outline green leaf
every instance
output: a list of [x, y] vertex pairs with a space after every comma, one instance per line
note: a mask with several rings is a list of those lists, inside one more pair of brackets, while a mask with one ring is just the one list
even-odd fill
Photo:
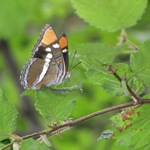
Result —
[[[89, 79], [91, 83], [96, 84], [100, 86], [106, 91], [110, 94], [114, 96], [116, 95], [120, 96], [118, 95], [122, 95], [126, 94], [124, 92], [124, 88], [120, 82], [113, 74], [108, 72], [105, 68], [101, 69], [97, 70], [99, 71], [93, 71], [90, 76]], [[119, 64], [113, 64], [113, 68], [115, 68], [117, 73], [120, 77], [121, 79], [126, 73], [127, 77], [130, 72], [129, 73], [129, 68], [127, 64], [119, 63], [121, 64], [117, 63]]]
[[[124, 48], [112, 47], [114, 46], [104, 44], [96, 43], [90, 43], [86, 44], [78, 45], [78, 47], [77, 48], [80, 54], [80, 58], [83, 66], [87, 71], [88, 79], [92, 84], [95, 84], [100, 86], [110, 94], [114, 96], [117, 95], [124, 95], [125, 93], [125, 88], [115, 76], [107, 70], [107, 65], [112, 65], [115, 70], [120, 77], [120, 78], [125, 77], [125, 82], [127, 82], [131, 88], [139, 94], [140, 94], [144, 91], [143, 80], [137, 80], [139, 79], [135, 76], [139, 74], [136, 71], [134, 76], [134, 72], [128, 64], [122, 63], [116, 63], [114, 62], [118, 61], [118, 57], [120, 54], [124, 55]], [[135, 62], [136, 67], [137, 65], [137, 71], [139, 68], [137, 62]], [[131, 54], [136, 56], [136, 53]], [[148, 58], [148, 54], [146, 54], [147, 56]]]
[[77, 14], [86, 21], [91, 24], [104, 30], [110, 31], [114, 31], [119, 30], [123, 28], [127, 28], [132, 26], [136, 24], [137, 20], [139, 20], [145, 9], [147, 4], [147, 0], [127, 0], [123, 1], [115, 0], [92, 0], [94, 1], [86, 0], [72, 0], [74, 6], [77, 11]]
[[149, 88], [150, 86], [150, 55], [149, 50], [150, 44], [150, 40], [147, 41], [140, 45], [140, 48], [138, 52], [136, 53], [132, 53], [130, 59], [130, 68], [133, 74], [132, 75], [130, 80], [134, 78], [136, 78], [146, 86]]
[[80, 55], [81, 63], [86, 70], [96, 70], [94, 71], [104, 70], [104, 65], [108, 64], [112, 64], [117, 58], [118, 55], [124, 51], [121, 48], [115, 47], [111, 45], [98, 43], [88, 43], [86, 44], [81, 44], [76, 47], [77, 50]]
[[2, 90], [0, 88], [0, 140], [2, 140], [9, 136], [9, 134], [13, 133], [15, 130], [16, 121], [17, 113], [15, 106], [6, 99], [4, 95]]
[[150, 7], [150, 3], [148, 3], [144, 13], [142, 16], [143, 17], [139, 20], [138, 24], [134, 27], [134, 29], [143, 30], [144, 31], [145, 30], [149, 30], [149, 21]]
[[37, 98], [36, 97], [37, 90], [36, 92], [36, 90], [28, 89], [30, 90], [26, 90], [21, 93], [21, 96], [29, 96], [33, 99]]
[[51, 149], [47, 147], [44, 143], [40, 143], [40, 142], [33, 139], [27, 139], [29, 140], [24, 140], [21, 144], [20, 150], [46, 150]]
[[42, 91], [42, 90], [37, 92], [37, 97], [36, 108], [40, 113], [43, 116], [50, 122], [56, 122], [63, 121], [69, 117], [74, 107], [76, 99], [78, 98], [78, 94], [77, 92], [73, 92], [61, 93], [57, 92], [59, 93], [53, 91], [53, 92], [49, 89], [47, 89]]
[[118, 142], [118, 144], [125, 146], [134, 150], [135, 149], [143, 149], [149, 145], [150, 133], [149, 126], [150, 120], [149, 116], [150, 112], [149, 106], [150, 105], [146, 104], [137, 109], [138, 110], [129, 109], [113, 117], [113, 121], [118, 130], [116, 131], [114, 135], [115, 135]]
[[77, 48], [80, 54], [81, 60], [83, 67], [87, 70], [88, 80], [93, 84], [95, 84], [100, 86], [110, 94], [113, 95], [124, 95], [123, 90], [120, 83], [113, 74], [109, 73], [110, 72], [106, 69], [107, 64], [110, 65], [112, 65], [116, 70], [119, 76], [121, 77], [124, 75], [126, 75], [127, 79], [130, 73], [129, 66], [126, 64], [121, 63], [115, 64], [114, 63], [117, 58], [119, 54], [123, 53], [123, 50], [119, 48], [104, 44], [96, 43], [90, 43], [88, 44], [83, 44], [78, 46]]
[[89, 43], [85, 44], [81, 44], [76, 47], [76, 50], [77, 48], [79, 54], [81, 55], [81, 59], [82, 63], [85, 67], [94, 66], [98, 65], [97, 68], [101, 67], [98, 64], [99, 63], [104, 63], [102, 64], [106, 63], [109, 64], [113, 62], [116, 58], [118, 54], [122, 53], [122, 49], [117, 47], [115, 47], [111, 45], [100, 43]]
[[[81, 56], [81, 60], [83, 67], [87, 70], [88, 80], [93, 84], [99, 85], [99, 86], [103, 87], [106, 91], [110, 91], [112, 93], [110, 94], [115, 94], [120, 93], [120, 83], [116, 80], [114, 76], [106, 71], [105, 66], [102, 64], [110, 64], [114, 61], [116, 56], [121, 53], [120, 52], [121, 50], [110, 45], [103, 44], [97, 43], [89, 43], [87, 44], [83, 44], [78, 46], [77, 48]], [[117, 88], [118, 86], [119, 88], [119, 89]]]

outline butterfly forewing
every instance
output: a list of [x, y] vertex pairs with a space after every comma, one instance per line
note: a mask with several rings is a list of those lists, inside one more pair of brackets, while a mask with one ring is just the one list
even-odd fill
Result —
[[64, 60], [65, 61], [66, 71], [68, 71], [69, 60], [68, 55], [68, 44], [66, 35], [64, 33], [60, 36], [59, 41], [59, 43], [61, 48]]
[[45, 26], [41, 31], [39, 38], [32, 51], [32, 55], [36, 54], [34, 53], [38, 51], [39, 46], [45, 46], [45, 47], [49, 45], [55, 41], [57, 40], [57, 36], [55, 32], [51, 26], [47, 24]]

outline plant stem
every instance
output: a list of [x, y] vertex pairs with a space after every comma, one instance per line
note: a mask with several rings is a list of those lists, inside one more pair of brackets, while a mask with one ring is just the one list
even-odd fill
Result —
[[117, 46], [122, 46], [123, 44], [127, 44], [128, 47], [134, 51], [138, 51], [138, 46], [133, 43], [128, 39], [127, 32], [126, 33], [125, 29], [122, 29], [119, 37], [118, 40]]
[[[142, 100], [140, 96], [132, 90], [128, 84], [126, 82], [126, 85], [127, 89], [133, 98], [134, 99], [132, 100], [136, 100], [136, 103], [141, 104], [142, 102]], [[112, 66], [108, 66], [108, 71], [112, 73], [116, 78], [116, 80], [117, 78], [120, 83], [122, 80], [122, 78], [118, 75], [116, 71]], [[134, 101], [134, 102], [135, 102], [135, 101]]]

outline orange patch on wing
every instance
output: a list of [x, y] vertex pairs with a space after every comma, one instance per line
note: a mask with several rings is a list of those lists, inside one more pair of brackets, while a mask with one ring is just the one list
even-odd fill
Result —
[[65, 49], [63, 48], [67, 47], [68, 43], [67, 45], [67, 39], [65, 35], [64, 35], [60, 37], [59, 42], [61, 49]]
[[48, 28], [45, 32], [43, 36], [42, 43], [46, 45], [48, 45], [52, 43], [56, 40], [57, 40], [57, 37], [53, 29], [52, 28]]

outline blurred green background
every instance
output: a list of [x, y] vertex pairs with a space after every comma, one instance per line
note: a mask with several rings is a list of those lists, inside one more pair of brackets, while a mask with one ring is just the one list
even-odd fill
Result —
[[[19, 75], [23, 66], [30, 57], [31, 51], [38, 38], [40, 31], [46, 23], [50, 24], [54, 28], [59, 36], [64, 31], [68, 38], [70, 57], [77, 49], [79, 44], [91, 42], [97, 42], [111, 44], [115, 46], [117, 43], [117, 39], [120, 34], [120, 31], [116, 32], [106, 32], [92, 26], [80, 19], [77, 15], [70, 0], [32, 0], [28, 1], [22, 0], [0, 0], [0, 87], [3, 89], [4, 93], [8, 100], [15, 104], [19, 112], [18, 116], [16, 132], [21, 135], [37, 131], [44, 129], [45, 123], [42, 117], [35, 110], [34, 105], [34, 101], [32, 98], [22, 97], [20, 95], [23, 91], [19, 81]], [[114, 114], [110, 113], [87, 121], [64, 133], [60, 136], [55, 136], [50, 138], [53, 145], [53, 149], [60, 150], [80, 150], [78, 149], [87, 150], [111, 150], [124, 149], [126, 148], [115, 145], [115, 140], [107, 140], [97, 141], [98, 138], [103, 130], [108, 129], [112, 126], [111, 121], [108, 119]], [[92, 85], [86, 81], [86, 77], [85, 70], [80, 65], [73, 70], [69, 85], [83, 85], [84, 93], [84, 98], [77, 100], [76, 105], [70, 117], [74, 119], [98, 110], [127, 101], [127, 99], [123, 97], [112, 97], [97, 85]], [[149, 4], [142, 18], [137, 25], [127, 30], [129, 38], [134, 42], [143, 41], [150, 36], [150, 26], [149, 22], [150, 10], [150, 4]], [[76, 57], [74, 63], [78, 62], [80, 58]]]

